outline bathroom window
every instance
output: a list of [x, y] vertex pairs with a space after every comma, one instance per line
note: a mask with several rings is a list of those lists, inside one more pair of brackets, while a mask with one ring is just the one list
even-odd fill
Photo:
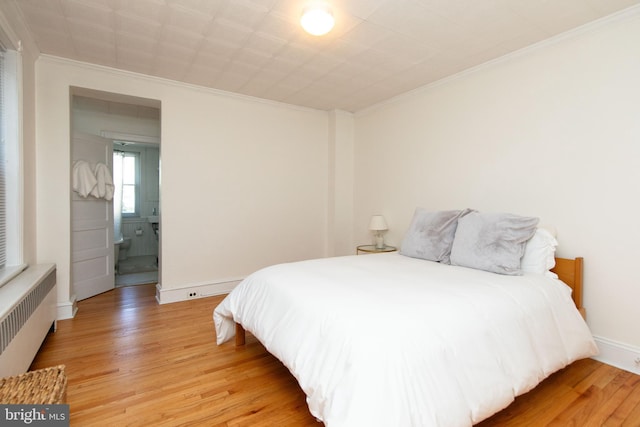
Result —
[[[139, 216], [140, 172], [140, 154], [137, 152], [119, 151], [114, 153], [114, 173], [121, 174], [121, 212], [123, 217], [135, 217]], [[113, 182], [117, 185], [118, 179]]]

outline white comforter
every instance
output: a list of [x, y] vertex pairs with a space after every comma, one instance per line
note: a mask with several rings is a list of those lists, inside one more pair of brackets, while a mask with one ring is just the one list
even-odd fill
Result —
[[219, 345], [234, 337], [234, 320], [258, 338], [266, 348], [289, 368], [306, 394], [310, 412], [328, 426], [468, 426], [480, 421], [509, 405], [515, 397], [531, 389], [547, 376], [578, 359], [594, 355], [597, 350], [588, 328], [570, 298], [570, 289], [560, 281], [539, 275], [507, 276], [410, 258], [392, 253], [320, 259], [267, 267], [249, 276], [230, 293], [213, 312]]

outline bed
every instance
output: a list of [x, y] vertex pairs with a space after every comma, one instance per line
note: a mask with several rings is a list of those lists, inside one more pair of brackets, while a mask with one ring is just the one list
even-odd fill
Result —
[[515, 397], [529, 391], [552, 373], [579, 359], [596, 355], [597, 348], [583, 318], [582, 295], [582, 259], [556, 259], [553, 271], [556, 275], [524, 272], [520, 275], [504, 275], [473, 268], [416, 258], [397, 253], [326, 258], [276, 265], [255, 272], [238, 285], [213, 311], [217, 340], [220, 345], [236, 337], [236, 345], [243, 345], [245, 328], [290, 370], [307, 396], [307, 403], [311, 414], [328, 426], [470, 426], [485, 419], [509, 405]]

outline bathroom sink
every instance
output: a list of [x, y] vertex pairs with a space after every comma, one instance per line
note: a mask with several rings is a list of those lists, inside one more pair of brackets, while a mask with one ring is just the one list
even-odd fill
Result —
[[159, 216], [157, 215], [152, 215], [147, 217], [148, 222], [152, 224], [155, 224], [159, 223]]

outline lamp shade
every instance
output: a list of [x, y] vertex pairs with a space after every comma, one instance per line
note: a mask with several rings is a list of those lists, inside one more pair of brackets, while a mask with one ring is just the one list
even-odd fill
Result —
[[374, 215], [371, 219], [369, 226], [369, 229], [373, 231], [381, 231], [388, 230], [388, 227], [386, 222], [383, 216], [381, 215]]
[[322, 1], [313, 1], [303, 11], [300, 22], [303, 28], [309, 33], [316, 36], [320, 36], [329, 32], [334, 27], [334, 18], [329, 5]]

